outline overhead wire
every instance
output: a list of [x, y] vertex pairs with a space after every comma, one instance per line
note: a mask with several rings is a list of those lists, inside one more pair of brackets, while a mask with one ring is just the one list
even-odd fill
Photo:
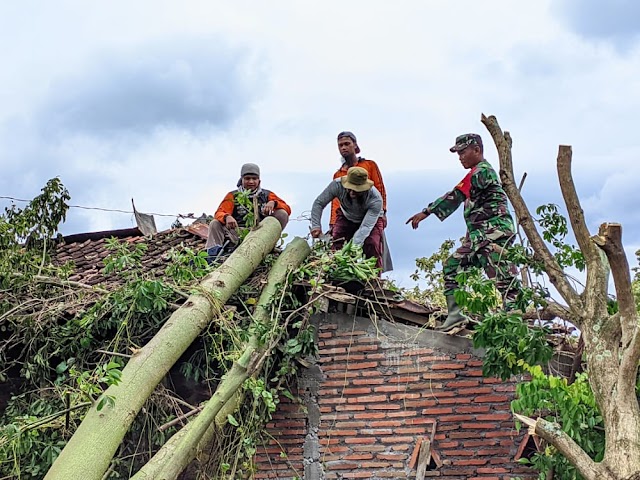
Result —
[[[135, 214], [134, 210], [129, 210], [113, 209], [101, 207], [93, 207], [78, 205], [68, 205], [69, 208], [74, 208], [86, 210], [93, 210], [98, 211], [131, 214]], [[180, 213], [176, 214], [172, 214], [148, 212], [139, 212], [151, 215], [161, 217], [181, 218], [188, 219], [198, 219], [193, 213], [183, 214]], [[13, 201], [27, 203], [31, 202], [31, 200], [17, 198], [9, 196], [4, 196], [0, 195], [0, 199], [10, 200]], [[300, 221], [308, 221], [311, 217], [304, 214], [307, 212], [303, 212], [303, 214], [296, 218], [292, 218], [289, 220]]]

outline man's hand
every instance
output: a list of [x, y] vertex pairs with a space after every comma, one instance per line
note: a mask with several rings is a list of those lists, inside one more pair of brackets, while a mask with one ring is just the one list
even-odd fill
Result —
[[230, 230], [237, 230], [238, 228], [238, 224], [236, 220], [233, 216], [229, 215], [225, 218], [225, 226]]
[[276, 205], [274, 201], [270, 201], [263, 205], [263, 206], [261, 211], [264, 216], [267, 216], [272, 215], [275, 209], [275, 205]]
[[310, 233], [313, 238], [318, 238], [322, 233], [322, 232], [321, 228], [315, 228], [311, 229]]
[[383, 222], [382, 223], [382, 227], [384, 230], [387, 226], [387, 219], [386, 214], [382, 214], [384, 215], [379, 218], [381, 218]]
[[422, 211], [418, 213], [417, 213], [408, 219], [405, 224], [407, 224], [411, 223], [411, 225], [413, 229], [417, 229], [420, 222], [425, 219], [428, 215], [422, 212]]

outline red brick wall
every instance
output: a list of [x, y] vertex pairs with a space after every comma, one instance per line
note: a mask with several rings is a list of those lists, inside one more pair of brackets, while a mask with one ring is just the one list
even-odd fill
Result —
[[[437, 422], [432, 450], [439, 455], [442, 465], [436, 470], [427, 471], [427, 476], [445, 476], [449, 478], [486, 478], [502, 479], [536, 475], [513, 461], [522, 436], [515, 431], [509, 406], [516, 385], [482, 377], [480, 352], [474, 352], [469, 340], [407, 326], [332, 313], [319, 320], [319, 358], [316, 373], [302, 379], [299, 392], [306, 405], [282, 403], [268, 429], [274, 440], [256, 455], [259, 472], [255, 478], [291, 479], [296, 477], [308, 479], [396, 479], [415, 478], [416, 468], [411, 461], [418, 439], [430, 437], [433, 421]], [[313, 439], [305, 436], [316, 431], [318, 454], [313, 462]], [[319, 417], [315, 426], [312, 414], [316, 400]], [[280, 451], [286, 452], [287, 458], [280, 457]], [[309, 470], [314, 463], [316, 471]]]

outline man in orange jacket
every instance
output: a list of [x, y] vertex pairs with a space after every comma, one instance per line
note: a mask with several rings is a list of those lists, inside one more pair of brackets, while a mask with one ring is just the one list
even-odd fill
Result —
[[[363, 168], [367, 171], [369, 180], [373, 181], [373, 184], [380, 194], [382, 198], [383, 206], [382, 224], [385, 229], [388, 222], [386, 218], [387, 206], [387, 202], [386, 191], [380, 170], [376, 162], [372, 160], [357, 156], [361, 151], [358, 145], [356, 136], [351, 131], [343, 131], [338, 134], [337, 139], [338, 148], [342, 159], [342, 165], [333, 175], [334, 180], [341, 177], [345, 176], [350, 168], [355, 166]], [[385, 235], [383, 230], [381, 238], [382, 245], [381, 249], [383, 253], [382, 258], [382, 271], [384, 272], [393, 270], [393, 266]], [[331, 215], [329, 224], [331, 230], [335, 222], [340, 203], [338, 199], [333, 199], [331, 207]]]
[[260, 188], [260, 170], [257, 164], [247, 163], [242, 166], [240, 179], [236, 190], [227, 193], [214, 215], [214, 219], [210, 222], [206, 247], [209, 257], [214, 258], [219, 256], [223, 251], [229, 252], [236, 248], [239, 240], [238, 229], [246, 227], [247, 215], [252, 213], [248, 208], [239, 202], [240, 195], [246, 193], [251, 200], [256, 200], [258, 207], [258, 218], [256, 218], [256, 224], [267, 216], [274, 216], [284, 229], [288, 222], [291, 210], [287, 203], [271, 191]]

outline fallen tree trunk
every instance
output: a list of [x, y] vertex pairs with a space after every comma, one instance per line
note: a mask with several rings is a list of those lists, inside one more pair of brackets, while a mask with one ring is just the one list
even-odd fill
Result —
[[223, 305], [251, 274], [274, 247], [279, 239], [281, 231], [280, 223], [274, 217], [267, 217], [246, 238], [223, 265], [203, 279], [199, 286], [200, 292], [191, 295], [180, 309], [175, 312], [152, 339], [141, 349], [134, 354], [123, 370], [121, 381], [117, 386], [110, 386], [103, 394], [115, 397], [115, 405], [97, 410], [98, 401], [89, 411], [78, 429], [69, 441], [46, 475], [46, 480], [101, 480], [131, 424], [144, 403], [172, 366], [214, 317], [219, 314]]
[[[270, 338], [267, 343], [260, 345], [256, 337], [252, 336], [239, 359], [233, 365], [229, 372], [224, 376], [214, 394], [199, 414], [169, 440], [139, 472], [131, 480], [174, 480], [196, 456], [197, 452], [209, 444], [219, 427], [216, 426], [216, 417], [223, 408], [230, 403], [235, 405], [236, 395], [245, 380], [259, 371], [265, 358], [270, 354], [269, 350], [274, 339]], [[267, 281], [255, 309], [254, 320], [262, 324], [277, 321], [273, 314], [278, 312], [277, 303], [282, 287], [291, 271], [301, 264], [311, 251], [305, 239], [297, 238], [290, 243], [271, 268]]]

